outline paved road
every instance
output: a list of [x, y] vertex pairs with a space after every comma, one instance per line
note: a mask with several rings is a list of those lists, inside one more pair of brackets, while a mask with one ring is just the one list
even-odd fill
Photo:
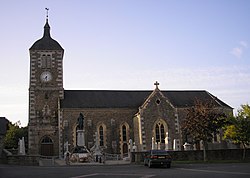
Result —
[[250, 163], [233, 163], [228, 164], [179, 164], [173, 165], [170, 169], [162, 168], [149, 168], [142, 165], [95, 165], [73, 166], [47, 167], [20, 166], [0, 165], [0, 178], [28, 178], [33, 177], [40, 178], [52, 178], [56, 177], [67, 178], [82, 178], [86, 177], [93, 178], [109, 177], [116, 178], [148, 178], [152, 177], [159, 178], [157, 177], [180, 178], [197, 178], [195, 177], [204, 178], [250, 178]]

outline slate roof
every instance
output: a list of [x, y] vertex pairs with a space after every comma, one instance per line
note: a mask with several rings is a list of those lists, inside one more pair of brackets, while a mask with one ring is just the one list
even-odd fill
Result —
[[30, 50], [63, 50], [63, 49], [59, 43], [55, 40], [51, 38], [50, 33], [50, 27], [47, 19], [46, 22], [46, 23], [44, 27], [44, 34], [42, 38], [38, 40], [31, 46]]
[[[64, 98], [61, 102], [61, 108], [139, 108], [149, 96], [153, 91], [134, 91], [112, 90], [64, 90]], [[208, 92], [204, 90], [198, 91], [161, 91], [174, 107], [180, 108], [194, 106], [194, 101], [197, 99], [204, 101], [211, 100], [218, 106], [228, 107], [232, 109], [231, 107], [222, 101], [212, 95]]]

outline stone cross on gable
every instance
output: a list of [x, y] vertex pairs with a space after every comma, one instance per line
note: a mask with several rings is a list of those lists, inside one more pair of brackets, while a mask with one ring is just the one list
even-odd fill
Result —
[[157, 89], [159, 84], [157, 80], [154, 84], [156, 87]]

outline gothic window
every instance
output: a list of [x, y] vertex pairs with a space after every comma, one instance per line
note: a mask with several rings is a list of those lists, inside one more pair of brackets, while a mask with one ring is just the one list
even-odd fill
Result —
[[165, 143], [165, 130], [163, 124], [161, 124], [160, 129], [161, 138], [160, 136], [161, 140], [160, 139], [161, 143]]
[[122, 141], [127, 141], [127, 133], [126, 126], [124, 124], [122, 127]]
[[98, 142], [99, 146], [106, 147], [107, 133], [106, 125], [102, 123], [98, 123], [100, 124], [97, 124], [97, 134]]
[[156, 140], [157, 143], [160, 142], [160, 138], [159, 129], [158, 123], [155, 128]]
[[99, 129], [99, 142], [100, 146], [104, 146], [104, 131], [103, 126], [100, 126]]
[[156, 124], [155, 129], [155, 134], [156, 142], [159, 143], [165, 143], [165, 129], [163, 123], [159, 122], [160, 123]]

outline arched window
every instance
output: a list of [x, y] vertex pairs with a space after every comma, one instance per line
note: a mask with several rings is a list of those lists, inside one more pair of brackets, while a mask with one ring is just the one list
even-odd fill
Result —
[[42, 69], [43, 68], [51, 68], [51, 55], [49, 54], [47, 55], [43, 54], [41, 58]]
[[107, 129], [105, 124], [101, 122], [99, 123], [98, 123], [96, 128], [98, 141], [99, 146], [104, 147], [106, 147], [107, 141], [107, 134], [106, 136], [107, 132]]
[[165, 132], [166, 134], [165, 129], [163, 123], [160, 122], [156, 124], [155, 127], [155, 134], [156, 142], [159, 143], [165, 143]]
[[129, 133], [129, 128], [130, 128], [128, 124], [129, 123], [123, 122], [119, 127], [120, 137], [119, 144], [121, 156], [124, 157], [122, 156], [127, 156], [128, 150], [129, 152], [128, 148], [130, 136]]
[[127, 141], [127, 133], [126, 126], [124, 124], [122, 127], [122, 141], [125, 141], [123, 142]]
[[99, 129], [99, 142], [100, 146], [104, 146], [104, 131], [103, 126], [100, 126]]

